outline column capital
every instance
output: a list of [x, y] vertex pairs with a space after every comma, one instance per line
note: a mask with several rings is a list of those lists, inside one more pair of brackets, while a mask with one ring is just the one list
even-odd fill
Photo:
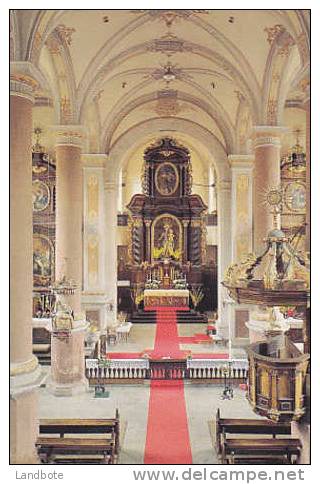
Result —
[[251, 170], [253, 167], [254, 159], [255, 159], [254, 155], [250, 154], [229, 154], [228, 157], [229, 162], [232, 169], [241, 170]]
[[280, 147], [281, 143], [281, 138], [288, 130], [288, 128], [281, 126], [253, 126], [252, 130], [253, 144], [254, 148], [268, 146], [273, 146]]
[[108, 158], [108, 156], [104, 153], [91, 153], [93, 154], [87, 153], [82, 153], [81, 157], [83, 166], [85, 168], [104, 168], [105, 165]]
[[56, 139], [55, 146], [69, 146], [76, 147], [82, 149], [85, 137], [85, 128], [81, 125], [55, 125], [50, 128], [56, 135]]
[[10, 62], [10, 95], [11, 95], [25, 98], [34, 103], [36, 92], [40, 87], [42, 90], [46, 90], [47, 86], [46, 80], [40, 70], [30, 62], [22, 61], [17, 61], [13, 62]]

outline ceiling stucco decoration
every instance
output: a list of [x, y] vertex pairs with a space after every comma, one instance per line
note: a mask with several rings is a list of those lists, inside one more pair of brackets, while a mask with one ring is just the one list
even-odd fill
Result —
[[282, 56], [288, 56], [290, 51], [290, 47], [296, 43], [293, 38], [283, 25], [277, 23], [275, 26], [264, 29], [267, 34], [267, 40], [271, 46], [274, 43], [276, 43], [278, 50], [278, 54]]
[[191, 15], [196, 14], [209, 14], [209, 10], [199, 9], [192, 9], [186, 10], [182, 9], [178, 10], [165, 10], [167, 9], [159, 10], [145, 10], [139, 9], [141, 10], [131, 10], [131, 13], [138, 14], [144, 13], [148, 13], [153, 19], [159, 20], [164, 22], [167, 28], [169, 28], [175, 23], [181, 21], [179, 20], [184, 20], [188, 19]]
[[165, 54], [169, 57], [176, 53], [181, 52], [187, 52], [191, 50], [187, 43], [183, 40], [179, 38], [171, 32], [167, 32], [165, 35], [160, 38], [152, 40], [146, 49], [151, 52], [159, 52]]
[[154, 70], [148, 75], [144, 78], [150, 78], [157, 80], [163, 80], [167, 85], [171, 82], [177, 80], [192, 79], [192, 76], [178, 66], [178, 64], [172, 64], [169, 60], [165, 65], [161, 65], [161, 67]]
[[[309, 93], [308, 68], [310, 47], [309, 34], [310, 15], [307, 10], [198, 10], [194, 9], [94, 10], [17, 10], [12, 12], [10, 25], [11, 57], [18, 61], [28, 61], [34, 63], [49, 81], [49, 91], [36, 94], [53, 100], [56, 123], [83, 124], [90, 134], [89, 145], [92, 150], [109, 149], [127, 132], [155, 118], [176, 120], [180, 118], [200, 126], [217, 139], [228, 152], [235, 153], [237, 149], [245, 150], [250, 125], [279, 124], [287, 101], [304, 102]], [[176, 92], [162, 96], [163, 91]]]
[[72, 42], [72, 36], [73, 34], [76, 30], [73, 28], [66, 27], [64, 24], [59, 24], [55, 29], [55, 30], [59, 36], [66, 44], [70, 46]]
[[178, 102], [177, 91], [173, 90], [167, 90], [163, 89], [157, 93], [157, 102], [155, 107], [154, 112], [160, 116], [174, 116], [181, 113], [182, 108]]

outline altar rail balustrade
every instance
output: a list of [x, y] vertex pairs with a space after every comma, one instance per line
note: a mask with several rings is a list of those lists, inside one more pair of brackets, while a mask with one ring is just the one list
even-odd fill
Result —
[[91, 385], [122, 381], [165, 380], [188, 380], [200, 382], [203, 381], [215, 383], [224, 383], [226, 380], [237, 383], [242, 383], [246, 382], [248, 374], [248, 360], [236, 359], [230, 361], [225, 359], [217, 360], [176, 360], [172, 359], [150, 360], [145, 359], [125, 360], [110, 360], [107, 366], [100, 366], [97, 359], [86, 359], [86, 377]]

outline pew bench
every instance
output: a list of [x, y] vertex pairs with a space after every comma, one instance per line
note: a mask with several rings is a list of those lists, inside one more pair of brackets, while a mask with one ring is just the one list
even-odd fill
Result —
[[115, 450], [117, 454], [119, 449], [120, 427], [120, 418], [118, 409], [117, 408], [115, 418], [103, 419], [40, 419], [39, 432], [40, 434], [57, 435], [62, 438], [66, 435], [79, 434], [110, 434], [115, 436]]
[[276, 454], [270, 454], [262, 456], [256, 455], [258, 456], [252, 455], [253, 456], [241, 455], [236, 455], [232, 454], [231, 456], [226, 457], [226, 464], [237, 465], [286, 465], [290, 464], [287, 456], [280, 456]]
[[111, 464], [111, 456], [96, 455], [84, 456], [79, 455], [75, 454], [74, 455], [70, 454], [71, 455], [59, 454], [55, 454], [52, 458], [52, 463], [59, 465], [75, 465], [73, 464], [82, 465], [100, 465]]
[[219, 408], [216, 414], [216, 429], [215, 433], [216, 437], [216, 448], [219, 455], [222, 451], [222, 439], [225, 439], [226, 434], [247, 434], [270, 435], [274, 438], [278, 435], [291, 435], [291, 427], [290, 423], [279, 423], [268, 420], [257, 419], [227, 418], [221, 418]]
[[47, 464], [51, 464], [58, 460], [60, 464], [64, 458], [66, 463], [70, 457], [74, 464], [79, 461], [89, 461], [93, 458], [97, 460], [100, 456], [100, 463], [107, 464], [116, 464], [115, 443], [114, 435], [110, 438], [73, 438], [39, 437], [36, 442], [36, 445], [41, 462]]
[[222, 444], [221, 463], [226, 464], [233, 460], [238, 459], [239, 456], [245, 456], [246, 458], [254, 456], [264, 458], [268, 455], [275, 455], [286, 458], [291, 465], [299, 458], [302, 446], [300, 439], [290, 438], [280, 438], [274, 439], [270, 438], [248, 439], [242, 438], [240, 439], [224, 439]]

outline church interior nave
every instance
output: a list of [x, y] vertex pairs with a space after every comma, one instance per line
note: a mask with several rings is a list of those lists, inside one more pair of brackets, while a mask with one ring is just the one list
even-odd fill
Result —
[[57, 10], [14, 10], [10, 11], [10, 407], [11, 463], [64, 464], [306, 464], [310, 457], [310, 10], [191, 10], [187, 9]]

